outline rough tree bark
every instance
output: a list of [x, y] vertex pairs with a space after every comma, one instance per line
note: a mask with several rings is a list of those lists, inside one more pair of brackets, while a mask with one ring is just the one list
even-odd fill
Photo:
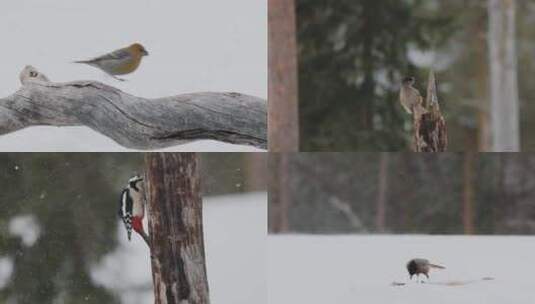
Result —
[[268, 60], [269, 72], [268, 96], [269, 104], [269, 150], [275, 152], [297, 152], [299, 144], [298, 99], [297, 60], [295, 7], [295, 0], [268, 0], [269, 32], [269, 56]]
[[147, 183], [147, 196], [149, 221], [149, 229], [151, 242], [152, 269], [155, 298], [155, 304], [209, 304], [209, 296], [204, 249], [202, 218], [202, 201], [200, 193], [200, 182], [198, 170], [197, 157], [194, 153], [150, 153], [145, 156]]
[[429, 75], [426, 100], [424, 106], [427, 111], [428, 112], [418, 116], [415, 110], [413, 115], [414, 131], [414, 152], [444, 152], [447, 148], [447, 134], [446, 123], [441, 113], [439, 106], [434, 72], [431, 69]]
[[88, 81], [80, 81], [65, 83], [53, 83], [33, 67], [27, 66], [21, 73], [20, 78], [23, 85], [16, 93], [4, 98], [0, 98], [0, 134], [10, 133], [26, 127], [37, 125], [70, 126], [86, 126], [112, 139], [124, 147], [138, 149], [152, 149], [165, 147], [202, 139], [210, 139], [237, 144], [253, 145], [264, 150], [267, 146], [267, 103], [262, 99], [237, 93], [194, 93], [162, 98], [150, 99], [132, 96], [117, 89], [98, 82]]
[[490, 86], [491, 107], [492, 147], [492, 152], [518, 152], [520, 149], [519, 116], [518, 86], [517, 79], [517, 62], [515, 34], [515, 0], [488, 0], [489, 25], [488, 44], [489, 44]]

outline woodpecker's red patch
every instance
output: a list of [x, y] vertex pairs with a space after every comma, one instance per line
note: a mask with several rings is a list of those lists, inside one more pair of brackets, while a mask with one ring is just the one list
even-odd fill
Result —
[[141, 233], [145, 230], [143, 230], [142, 218], [138, 217], [133, 217], [132, 220], [132, 226], [135, 231], [139, 233]]

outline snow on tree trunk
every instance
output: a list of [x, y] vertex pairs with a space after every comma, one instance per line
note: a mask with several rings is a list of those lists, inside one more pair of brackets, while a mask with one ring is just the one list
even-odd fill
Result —
[[273, 152], [297, 152], [299, 140], [298, 107], [297, 53], [296, 40], [296, 32], [295, 5], [294, 0], [268, 0], [269, 32], [269, 59], [268, 119], [269, 123], [268, 134], [268, 140], [269, 150]]
[[519, 105], [518, 96], [515, 28], [515, 0], [488, 0], [489, 27], [489, 32], [488, 39], [490, 54], [489, 58], [490, 70], [491, 119], [492, 137], [492, 151], [497, 152], [506, 152], [504, 151], [516, 152], [520, 150], [519, 122]]
[[202, 217], [202, 201], [200, 191], [200, 181], [197, 163], [197, 155], [193, 153], [150, 153], [145, 156], [147, 187], [147, 196], [151, 244], [152, 268], [154, 291], [156, 304], [204, 304], [209, 303], [209, 297], [204, 248]]

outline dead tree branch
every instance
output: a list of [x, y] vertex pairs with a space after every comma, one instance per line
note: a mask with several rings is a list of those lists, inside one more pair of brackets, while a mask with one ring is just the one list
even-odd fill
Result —
[[0, 135], [16, 131], [26, 127], [38, 125], [65, 126], [86, 126], [112, 139], [124, 147], [136, 149], [153, 149], [166, 147], [203, 139], [209, 139], [236, 144], [251, 145], [263, 149], [267, 147], [267, 102], [259, 98], [238, 93], [217, 93], [211, 92], [195, 93], [152, 99], [133, 96], [105, 84], [92, 81], [78, 81], [66, 83], [56, 83], [48, 81], [47, 77], [32, 67], [28, 66], [21, 72], [20, 79], [23, 85], [16, 93], [4, 98], [0, 98]]

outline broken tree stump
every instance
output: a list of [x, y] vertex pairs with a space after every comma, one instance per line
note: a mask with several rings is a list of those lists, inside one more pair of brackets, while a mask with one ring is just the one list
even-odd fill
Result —
[[424, 106], [427, 111], [420, 116], [413, 112], [414, 140], [413, 146], [414, 152], [443, 152], [447, 150], [447, 132], [446, 123], [439, 106], [434, 72], [431, 70], [429, 74], [426, 99], [425, 100]]

